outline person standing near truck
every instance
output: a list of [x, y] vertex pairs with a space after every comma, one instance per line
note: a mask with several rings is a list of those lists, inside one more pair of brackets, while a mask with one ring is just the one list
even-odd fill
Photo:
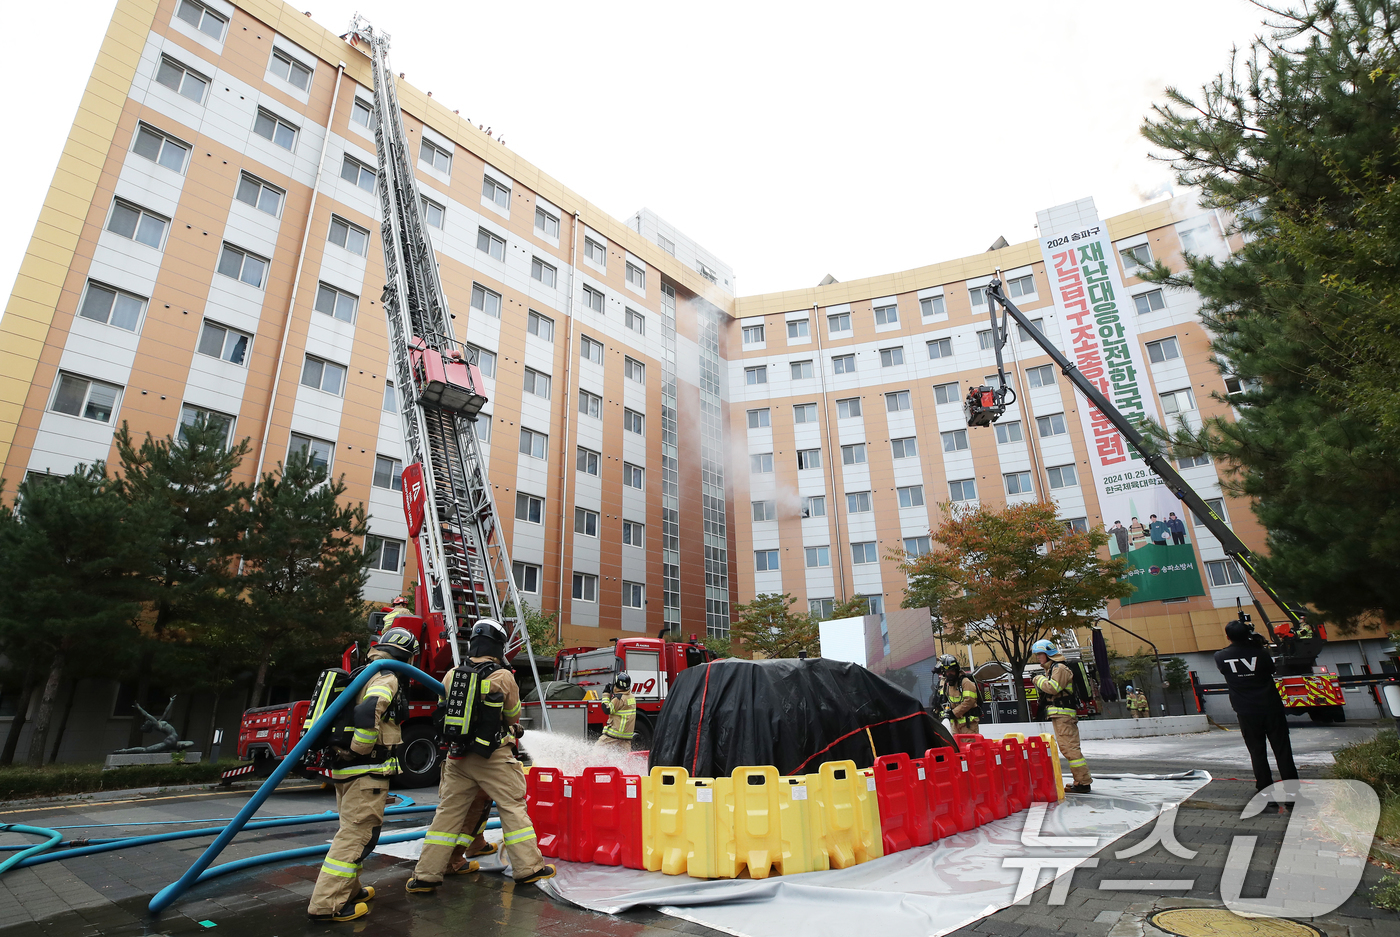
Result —
[[636, 702], [631, 690], [631, 677], [626, 671], [618, 673], [608, 690], [609, 699], [604, 704], [609, 718], [596, 744], [600, 748], [617, 747], [629, 751], [635, 734]]
[[1085, 795], [1091, 792], [1092, 777], [1081, 749], [1079, 731], [1077, 727], [1077, 706], [1078, 694], [1074, 685], [1074, 674], [1052, 641], [1041, 639], [1032, 644], [1031, 652], [1045, 673], [1034, 676], [1034, 684], [1046, 706], [1046, 712], [1054, 730], [1055, 739], [1061, 753], [1068, 761], [1074, 782], [1066, 791]]
[[[1231, 705], [1238, 717], [1240, 734], [1250, 755], [1257, 791], [1273, 785], [1266, 745], [1272, 748], [1280, 779], [1284, 781], [1296, 780], [1298, 776], [1292, 753], [1286, 711], [1274, 680], [1275, 666], [1266, 641], [1245, 620], [1233, 620], [1226, 625], [1225, 632], [1229, 645], [1215, 654], [1216, 665], [1226, 680]], [[1273, 802], [1264, 809], [1276, 812], [1281, 808]]]

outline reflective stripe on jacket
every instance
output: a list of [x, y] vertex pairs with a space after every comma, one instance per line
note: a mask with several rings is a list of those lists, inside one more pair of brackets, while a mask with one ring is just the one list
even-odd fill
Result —
[[629, 740], [635, 736], [636, 699], [629, 691], [613, 697], [604, 704], [610, 716], [608, 722], [603, 730], [603, 734], [613, 738]]

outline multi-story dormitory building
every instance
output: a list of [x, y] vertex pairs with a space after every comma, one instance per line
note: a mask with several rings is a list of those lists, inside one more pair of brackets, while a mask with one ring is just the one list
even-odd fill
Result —
[[[1029, 343], [1013, 338], [1011, 358], [1023, 398], [999, 430], [968, 431], [960, 424], [960, 394], [994, 371], [978, 289], [999, 266], [1024, 307], [1053, 325], [1045, 261], [1036, 242], [866, 280], [735, 300], [731, 268], [647, 210], [619, 222], [405, 82], [398, 83], [403, 115], [458, 337], [477, 348], [490, 402], [478, 424], [521, 589], [528, 601], [559, 612], [566, 644], [600, 643], [629, 632], [727, 633], [731, 606], [764, 591], [789, 591], [821, 614], [850, 594], [866, 594], [887, 638], [874, 644], [885, 665], [913, 665], [926, 658], [918, 627], [900, 629], [901, 580], [889, 548], [925, 549], [938, 502], [1053, 496], [1074, 523], [1105, 524], [1085, 459], [1076, 398]], [[318, 454], [370, 510], [371, 599], [386, 599], [415, 579], [398, 490], [404, 456], [379, 298], [383, 285], [368, 58], [341, 38], [278, 0], [120, 0], [0, 327], [0, 475], [12, 481], [115, 456], [111, 433], [122, 424], [164, 437], [201, 413], [226, 422], [230, 439], [251, 439], [243, 481], [302, 447]], [[1140, 313], [1140, 330], [1177, 410], [1216, 412], [1212, 392], [1229, 390], [1210, 359], [1193, 300], [1139, 283], [1121, 252], [1143, 251], [1174, 264], [1186, 239], [1218, 240], [1219, 222], [1176, 201], [1107, 220], [1119, 271]], [[1207, 535], [1198, 549], [1210, 582], [1203, 596], [1110, 610], [1169, 653], [1212, 649], [1243, 585]], [[71, 720], [61, 758], [89, 757], [126, 732], [105, 701], [87, 718]], [[1225, 499], [1227, 514], [1251, 547], [1264, 540], [1247, 506]], [[1188, 477], [1219, 498], [1214, 467], [1198, 465]], [[115, 686], [82, 699], [119, 699]]]

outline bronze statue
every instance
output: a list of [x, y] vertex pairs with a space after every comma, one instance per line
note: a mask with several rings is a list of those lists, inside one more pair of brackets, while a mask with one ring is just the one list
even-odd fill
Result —
[[142, 747], [131, 747], [117, 750], [112, 754], [148, 754], [181, 751], [192, 749], [195, 743], [187, 740], [183, 741], [179, 739], [179, 733], [168, 720], [174, 705], [176, 697], [172, 696], [162, 716], [157, 718], [135, 703], [135, 708], [145, 720], [141, 728], [141, 732], [158, 732], [163, 734], [163, 739], [153, 745]]

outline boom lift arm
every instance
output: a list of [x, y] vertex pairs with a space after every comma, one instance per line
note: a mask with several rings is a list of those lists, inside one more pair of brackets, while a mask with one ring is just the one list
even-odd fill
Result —
[[[1008, 337], [1008, 318], [1013, 319], [1054, 362], [1068, 379], [1113, 425], [1140, 455], [1148, 468], [1166, 483], [1168, 488], [1217, 539], [1225, 551], [1283, 611], [1295, 627], [1302, 623], [1297, 614], [1260, 576], [1253, 565], [1251, 552], [1225, 522], [1185, 481], [1166, 458], [1151, 446], [1137, 429], [1079, 369], [1004, 295], [999, 271], [985, 288], [992, 330], [1000, 387], [973, 387], [964, 402], [968, 426], [991, 426], [1015, 399], [1014, 391], [1008, 387], [1002, 352]], [[1255, 607], [1269, 632], [1271, 640], [1277, 640], [1259, 598], [1253, 597]], [[1002, 306], [1003, 314], [998, 323], [997, 305]]]

